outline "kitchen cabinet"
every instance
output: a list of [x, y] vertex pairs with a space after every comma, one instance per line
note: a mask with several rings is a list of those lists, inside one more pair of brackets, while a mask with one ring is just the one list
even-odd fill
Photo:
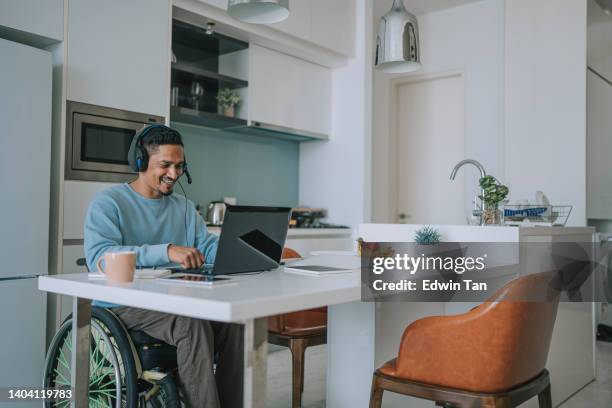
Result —
[[325, 48], [335, 51], [346, 56], [351, 56], [354, 52], [354, 34], [355, 0], [290, 0], [290, 16], [284, 21], [270, 25], [270, 27]]
[[591, 71], [587, 71], [587, 218], [612, 220], [612, 164], [609, 153], [612, 149], [612, 117], [610, 113], [612, 106], [612, 87], [603, 79]]
[[[0, 382], [3, 386], [39, 386], [44, 362], [46, 301], [46, 295], [37, 290], [37, 277], [48, 274], [50, 177], [52, 97], [52, 56], [49, 52], [13, 42], [0, 39], [0, 54], [2, 58], [2, 74], [0, 80], [0, 122], [4, 126], [0, 136], [0, 173], [10, 180], [3, 185], [0, 212], [3, 216], [0, 243], [0, 320], [2, 335]], [[33, 401], [26, 407], [41, 406]]]
[[329, 135], [331, 126], [331, 69], [253, 44], [250, 48], [249, 109], [249, 120], [312, 133], [322, 135]]
[[290, 0], [290, 13], [288, 18], [280, 22], [269, 25], [270, 27], [282, 32], [305, 40], [309, 40], [311, 35], [312, 9], [311, 4], [311, 0]]
[[310, 40], [320, 46], [328, 48], [347, 56], [351, 56], [354, 54], [355, 32], [355, 0], [307, 0], [311, 5], [311, 17], [312, 19]]
[[64, 199], [63, 236], [64, 240], [82, 240], [84, 237], [84, 222], [87, 210], [91, 202], [97, 193], [116, 184], [112, 183], [88, 182], [67, 180], [64, 184]]
[[[354, 54], [355, 15], [356, 7], [355, 0], [290, 0], [290, 16], [285, 20], [267, 26], [273, 29], [335, 52], [344, 56], [350, 56]], [[199, 0], [202, 2], [223, 10], [227, 10], [227, 0]]]
[[[308, 257], [312, 251], [352, 251], [356, 243], [351, 239], [352, 229], [332, 229], [298, 228], [290, 228], [287, 233], [285, 247], [293, 249], [304, 257]], [[217, 227], [207, 227], [209, 233], [217, 235], [221, 234], [221, 228]]]
[[67, 67], [67, 99], [97, 105], [166, 117], [168, 111], [169, 101], [171, 18], [171, 0], [133, 0], [129, 1], [115, 0], [102, 1], [96, 0], [69, 0]]
[[9, 36], [14, 37], [16, 33], [11, 30], [16, 30], [25, 33], [46, 38], [47, 43], [62, 41], [63, 37], [63, 32], [64, 0], [3, 0], [0, 5], [0, 35], [8, 34]]

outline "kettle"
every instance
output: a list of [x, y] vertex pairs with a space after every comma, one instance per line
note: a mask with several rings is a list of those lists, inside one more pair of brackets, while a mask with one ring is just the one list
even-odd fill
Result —
[[222, 225], [226, 209], [226, 203], [222, 201], [213, 201], [208, 204], [206, 215], [206, 223], [214, 225]]

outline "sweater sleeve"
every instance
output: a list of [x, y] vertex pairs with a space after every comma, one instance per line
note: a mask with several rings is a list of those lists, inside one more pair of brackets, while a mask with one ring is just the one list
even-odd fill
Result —
[[195, 229], [196, 233], [195, 238], [195, 246], [204, 256], [206, 264], [213, 264], [215, 260], [219, 237], [208, 232], [204, 221], [200, 215], [196, 212], [194, 207], [195, 217]]
[[163, 265], [169, 262], [167, 250], [169, 244], [130, 246], [123, 245], [123, 236], [120, 227], [120, 221], [117, 207], [111, 199], [105, 196], [98, 196], [90, 205], [86, 214], [84, 230], [84, 237], [85, 253], [88, 267], [90, 271], [96, 271], [96, 264], [99, 258], [108, 252], [134, 251], [137, 255], [137, 267], [153, 267], [159, 265]]

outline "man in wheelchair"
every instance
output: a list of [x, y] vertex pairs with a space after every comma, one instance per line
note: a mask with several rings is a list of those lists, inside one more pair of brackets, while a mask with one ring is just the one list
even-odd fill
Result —
[[[204, 222], [192, 202], [182, 195], [173, 194], [174, 186], [184, 173], [191, 184], [181, 136], [176, 130], [162, 125], [149, 125], [134, 136], [128, 155], [129, 164], [139, 175], [133, 182], [110, 187], [97, 195], [91, 203], [86, 216], [84, 233], [85, 253], [89, 270], [95, 270], [98, 259], [107, 252], [136, 251], [138, 267], [180, 265], [186, 268], [196, 268], [205, 263], [214, 263], [218, 238], [208, 233]], [[243, 389], [243, 328], [239, 325], [207, 321], [117, 305], [95, 302], [95, 305], [112, 308], [129, 330], [140, 330], [151, 336], [176, 347], [179, 382], [189, 407], [242, 407]], [[213, 373], [214, 356], [218, 357], [216, 368]]]

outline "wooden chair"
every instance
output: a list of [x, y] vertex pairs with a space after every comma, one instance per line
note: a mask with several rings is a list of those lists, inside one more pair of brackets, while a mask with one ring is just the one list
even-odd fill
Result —
[[[437, 316], [420, 319], [409, 325], [402, 336], [398, 356], [384, 364], [374, 373], [369, 408], [380, 408], [384, 390], [433, 401], [440, 407], [514, 407], [537, 395], [540, 408], [552, 408], [549, 374], [545, 367], [558, 306], [559, 296], [558, 285], [549, 284], [558, 277], [556, 271], [525, 276], [514, 280], [503, 287], [484, 303], [466, 313], [452, 316]], [[541, 301], [524, 301], [528, 299]]]
[[[268, 339], [269, 343], [289, 348], [292, 356], [292, 408], [301, 408], [301, 399], [304, 387], [304, 358], [306, 348], [327, 343], [327, 307], [319, 308], [273, 316], [268, 319]], [[301, 258], [300, 254], [289, 248], [283, 248], [283, 259]]]

